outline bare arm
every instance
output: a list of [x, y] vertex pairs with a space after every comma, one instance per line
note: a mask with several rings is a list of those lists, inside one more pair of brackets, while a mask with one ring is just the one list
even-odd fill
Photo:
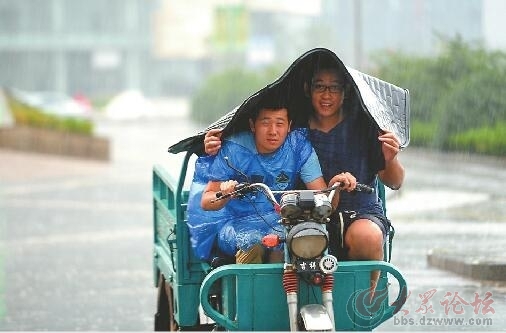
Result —
[[396, 190], [400, 188], [404, 180], [405, 173], [404, 168], [398, 159], [399, 147], [399, 141], [392, 132], [386, 132], [378, 137], [382, 144], [382, 149], [385, 160], [385, 169], [378, 172], [379, 177], [382, 182], [387, 186], [392, 189]]
[[229, 198], [217, 201], [213, 201], [217, 198], [216, 195], [219, 191], [224, 195], [228, 194], [234, 191], [235, 187], [238, 183], [232, 180], [223, 182], [209, 181], [202, 195], [201, 205], [204, 210], [218, 210], [224, 207], [228, 202], [231, 199]]

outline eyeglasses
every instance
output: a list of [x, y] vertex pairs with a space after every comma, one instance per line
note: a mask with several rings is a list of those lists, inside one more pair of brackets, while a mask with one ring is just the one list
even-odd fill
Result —
[[319, 93], [323, 93], [324, 92], [328, 89], [329, 92], [332, 93], [337, 93], [342, 91], [343, 87], [343, 85], [342, 84], [332, 85], [325, 85], [317, 83], [313, 83], [312, 86], [312, 90]]

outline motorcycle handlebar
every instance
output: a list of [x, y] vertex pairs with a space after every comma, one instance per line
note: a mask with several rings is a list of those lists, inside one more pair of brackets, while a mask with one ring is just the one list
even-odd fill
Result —
[[[261, 190], [269, 199], [269, 200], [275, 204], [278, 204], [273, 194], [281, 194], [283, 193], [309, 191], [307, 190], [299, 190], [277, 191], [273, 191], [266, 185], [262, 183], [240, 183], [235, 186], [235, 190], [229, 194], [223, 195], [222, 192], [216, 192], [216, 201], [223, 200], [233, 196], [245, 194], [255, 189]], [[364, 184], [357, 183], [354, 191], [360, 192], [364, 192], [369, 194], [374, 192], [374, 188]], [[341, 183], [335, 183], [333, 186], [326, 189], [320, 190], [308, 190], [316, 193], [326, 193], [331, 192], [341, 187]]]
[[225, 195], [220, 191], [216, 193], [216, 200], [214, 201], [222, 200], [238, 194], [244, 194], [248, 191], [244, 191], [247, 189], [249, 190], [252, 184], [246, 183], [240, 183], [236, 185], [234, 191], [230, 193]]
[[357, 183], [356, 186], [355, 191], [368, 193], [369, 194], [374, 193], [375, 189], [367, 185], [359, 183]]

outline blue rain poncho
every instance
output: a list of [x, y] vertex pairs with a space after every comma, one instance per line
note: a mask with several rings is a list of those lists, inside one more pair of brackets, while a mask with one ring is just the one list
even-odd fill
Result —
[[[199, 206], [202, 192], [208, 182], [204, 179], [218, 181], [235, 180], [239, 182], [262, 182], [274, 190], [285, 190], [294, 189], [299, 178], [306, 183], [314, 180], [322, 175], [316, 155], [306, 136], [308, 131], [301, 129], [290, 132], [282, 146], [275, 152], [271, 154], [259, 154], [256, 150], [254, 138], [251, 132], [242, 132], [234, 135], [224, 140], [222, 147], [216, 157], [201, 157], [197, 159], [193, 183], [190, 192], [188, 207], [188, 225], [190, 230], [192, 246], [196, 256], [202, 259], [208, 259], [213, 245], [216, 239], [220, 250], [229, 255], [235, 255], [237, 249], [247, 250], [252, 246], [260, 242], [263, 236], [270, 233], [275, 233], [281, 236], [284, 230], [282, 226], [278, 224], [280, 217], [274, 210], [273, 206], [262, 193], [254, 193], [230, 200], [220, 211], [205, 211]], [[227, 165], [225, 157], [229, 160], [231, 167]], [[243, 175], [235, 170], [240, 170]]]
[[225, 222], [226, 213], [224, 210], [212, 211], [206, 211], [201, 208], [201, 200], [202, 194], [209, 180], [209, 173], [210, 166], [214, 160], [214, 156], [202, 156], [197, 159], [195, 163], [195, 169], [192, 183], [190, 189], [187, 210], [188, 219], [187, 224], [189, 228], [191, 245], [197, 258], [204, 260], [208, 259], [216, 239], [216, 235]]

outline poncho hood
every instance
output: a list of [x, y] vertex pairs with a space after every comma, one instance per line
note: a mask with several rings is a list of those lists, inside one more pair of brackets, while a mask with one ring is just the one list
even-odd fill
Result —
[[344, 70], [346, 80], [349, 84], [351, 96], [347, 97], [347, 103], [351, 103], [361, 112], [365, 112], [379, 130], [386, 130], [395, 133], [399, 140], [401, 148], [405, 148], [409, 143], [409, 94], [408, 90], [366, 74], [345, 65], [334, 52], [324, 48], [315, 48], [303, 54], [291, 64], [282, 76], [250, 96], [241, 104], [210, 125], [204, 130], [180, 141], [169, 147], [168, 152], [177, 153], [184, 151], [190, 151], [200, 155], [204, 152], [203, 139], [206, 133], [211, 129], [222, 128], [224, 136], [249, 129], [248, 120], [263, 95], [273, 90], [282, 91], [290, 101], [290, 110], [295, 127], [306, 127], [309, 114], [312, 110], [310, 101], [304, 89], [305, 83], [309, 82], [312, 75], [323, 58], [333, 61]]

